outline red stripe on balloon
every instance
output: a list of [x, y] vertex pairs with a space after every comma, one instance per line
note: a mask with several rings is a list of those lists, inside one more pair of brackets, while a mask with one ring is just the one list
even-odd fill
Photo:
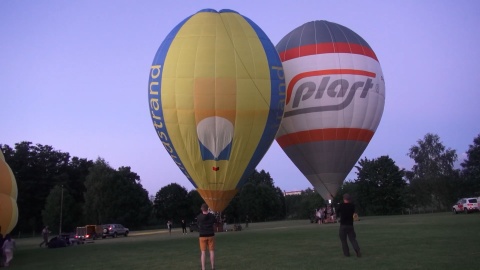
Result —
[[329, 75], [336, 74], [345, 74], [360, 75], [375, 78], [376, 74], [372, 72], [362, 70], [348, 69], [330, 69], [326, 70], [320, 70], [310, 71], [298, 74], [291, 79], [288, 86], [287, 91], [286, 104], [290, 104], [289, 103], [293, 89], [293, 88], [298, 81], [303, 78], [317, 76]]
[[288, 134], [281, 136], [276, 139], [279, 144], [282, 148], [288, 147], [293, 145], [307, 143], [321, 141], [344, 140], [351, 140], [369, 142], [373, 136], [374, 132], [370, 130], [355, 128], [329, 128], [325, 129], [319, 129], [304, 131], [297, 132]]
[[349, 53], [363, 55], [367, 56], [374, 59], [378, 62], [376, 55], [372, 49], [368, 47], [359, 44], [340, 42], [334, 42], [332, 43], [326, 43], [310, 44], [293, 48], [279, 53], [282, 62], [292, 59], [310, 55], [332, 53]]

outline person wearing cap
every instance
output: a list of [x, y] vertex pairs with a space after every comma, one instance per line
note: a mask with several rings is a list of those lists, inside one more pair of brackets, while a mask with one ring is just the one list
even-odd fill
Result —
[[197, 220], [199, 231], [199, 241], [201, 253], [201, 269], [205, 270], [205, 260], [206, 250], [208, 247], [210, 258], [211, 270], [215, 269], [215, 265], [214, 261], [215, 255], [215, 247], [214, 226], [216, 219], [214, 215], [208, 211], [208, 204], [203, 203], [201, 207], [202, 212], [197, 216]]
[[355, 212], [355, 207], [353, 203], [351, 203], [351, 198], [348, 193], [343, 195], [343, 201], [338, 208], [337, 213], [340, 218], [340, 224], [339, 235], [342, 245], [342, 249], [345, 256], [349, 258], [350, 254], [349, 247], [347, 241], [347, 236], [352, 246], [356, 253], [357, 257], [361, 257], [360, 247], [356, 239], [356, 235], [353, 224], [353, 216]]

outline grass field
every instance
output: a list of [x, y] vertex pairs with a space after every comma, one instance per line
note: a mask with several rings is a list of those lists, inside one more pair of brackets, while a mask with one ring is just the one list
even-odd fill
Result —
[[[238, 232], [217, 233], [216, 238], [216, 269], [347, 269], [351, 270], [376, 269], [480, 269], [480, 214], [462, 214], [440, 213], [431, 214], [392, 216], [366, 217], [355, 223], [357, 236], [362, 252], [362, 258], [351, 257], [347, 258], [343, 256], [338, 235], [338, 224], [312, 224], [305, 220], [257, 223], [251, 223], [248, 228]], [[39, 248], [40, 238], [17, 239], [17, 250], [11, 263], [10, 269], [86, 269], [90, 270], [105, 269], [200, 269], [198, 241], [198, 233], [181, 234], [181, 229], [176, 228], [170, 236], [165, 230], [133, 232], [127, 237], [112, 238], [97, 240], [93, 243], [63, 248], [53, 249]]]

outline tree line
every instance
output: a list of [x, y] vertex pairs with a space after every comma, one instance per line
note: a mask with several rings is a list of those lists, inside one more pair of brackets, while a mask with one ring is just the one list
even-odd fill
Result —
[[480, 134], [475, 138], [466, 153], [467, 157], [464, 161], [460, 163], [461, 169], [457, 169], [454, 165], [459, 160], [455, 150], [445, 147], [437, 135], [429, 133], [409, 149], [407, 155], [415, 161], [411, 170], [400, 169], [388, 155], [373, 159], [362, 158], [356, 167], [357, 171], [357, 178], [353, 181], [344, 183], [335, 200], [340, 201], [339, 194], [351, 193], [357, 205], [359, 213], [365, 215], [381, 215], [424, 212], [433, 211], [450, 211], [453, 204], [461, 197], [480, 197]]
[[[0, 144], [3, 153], [16, 178], [18, 189], [18, 199], [19, 219], [13, 234], [37, 234], [46, 223], [54, 231], [74, 232], [75, 227], [87, 224], [121, 223], [132, 229], [163, 227], [168, 219], [178, 225], [183, 218], [190, 223], [199, 212], [199, 206], [204, 202], [196, 190], [189, 190], [175, 183], [162, 187], [152, 198], [142, 186], [140, 177], [127, 166], [112, 168], [105, 159], [99, 158], [95, 161], [77, 157], [72, 157], [67, 153], [56, 150], [51, 146], [21, 142], [12, 147]], [[480, 134], [474, 139], [467, 152], [467, 157], [461, 164], [461, 169], [456, 169], [454, 165], [458, 158], [455, 150], [444, 147], [438, 135], [429, 133], [410, 148], [407, 154], [415, 163], [411, 170], [400, 169], [388, 155], [372, 159], [363, 158], [357, 163], [356, 179], [344, 183], [333, 202], [335, 204], [341, 201], [341, 196], [347, 192], [351, 194], [361, 215], [378, 215], [397, 214], [419, 211], [448, 211], [458, 198], [470, 196], [480, 196]], [[298, 195], [285, 196], [284, 191], [277, 187], [268, 172], [255, 170], [223, 213], [229, 223], [242, 223], [248, 217], [252, 222], [285, 219], [302, 219], [310, 217], [315, 209], [325, 206], [327, 202], [311, 188], [304, 190]]]
[[[148, 192], [142, 186], [140, 177], [127, 166], [123, 166], [116, 169], [111, 167], [106, 160], [99, 158], [95, 161], [77, 157], [71, 157], [69, 153], [55, 150], [52, 146], [21, 142], [12, 147], [0, 143], [0, 148], [15, 176], [19, 193], [17, 201], [19, 212], [18, 221], [13, 233], [23, 235], [36, 235], [47, 224], [53, 232], [70, 232], [74, 231], [76, 227], [91, 224], [121, 223], [132, 229], [164, 227], [168, 219], [178, 225], [182, 219], [193, 222], [203, 201], [196, 190], [187, 191], [185, 187], [172, 183], [162, 188], [153, 196], [149, 197]], [[273, 180], [268, 173], [255, 171], [249, 178], [243, 189], [239, 192], [230, 205], [222, 214], [230, 222], [239, 222], [249, 214], [251, 220], [271, 220], [280, 219], [284, 217], [283, 195], [279, 188], [274, 187]]]

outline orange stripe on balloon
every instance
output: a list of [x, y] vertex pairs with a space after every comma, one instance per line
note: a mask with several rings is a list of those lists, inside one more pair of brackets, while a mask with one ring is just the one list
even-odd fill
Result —
[[319, 129], [304, 131], [297, 132], [284, 135], [277, 138], [277, 141], [282, 148], [288, 147], [293, 145], [314, 142], [321, 141], [344, 140], [351, 140], [369, 142], [373, 136], [374, 132], [370, 130], [355, 128], [329, 128], [327, 129]]
[[293, 89], [293, 88], [298, 81], [304, 78], [308, 77], [328, 75], [339, 74], [345, 74], [360, 75], [375, 78], [376, 74], [372, 72], [362, 70], [348, 69], [329, 69], [325, 70], [320, 70], [310, 71], [298, 74], [292, 78], [288, 85], [287, 91], [286, 104], [290, 104], [289, 103]]
[[231, 78], [195, 78], [194, 85], [194, 108], [196, 124], [198, 124], [203, 119], [214, 116], [222, 117], [229, 120], [233, 124], [235, 124], [236, 112], [236, 80]]

